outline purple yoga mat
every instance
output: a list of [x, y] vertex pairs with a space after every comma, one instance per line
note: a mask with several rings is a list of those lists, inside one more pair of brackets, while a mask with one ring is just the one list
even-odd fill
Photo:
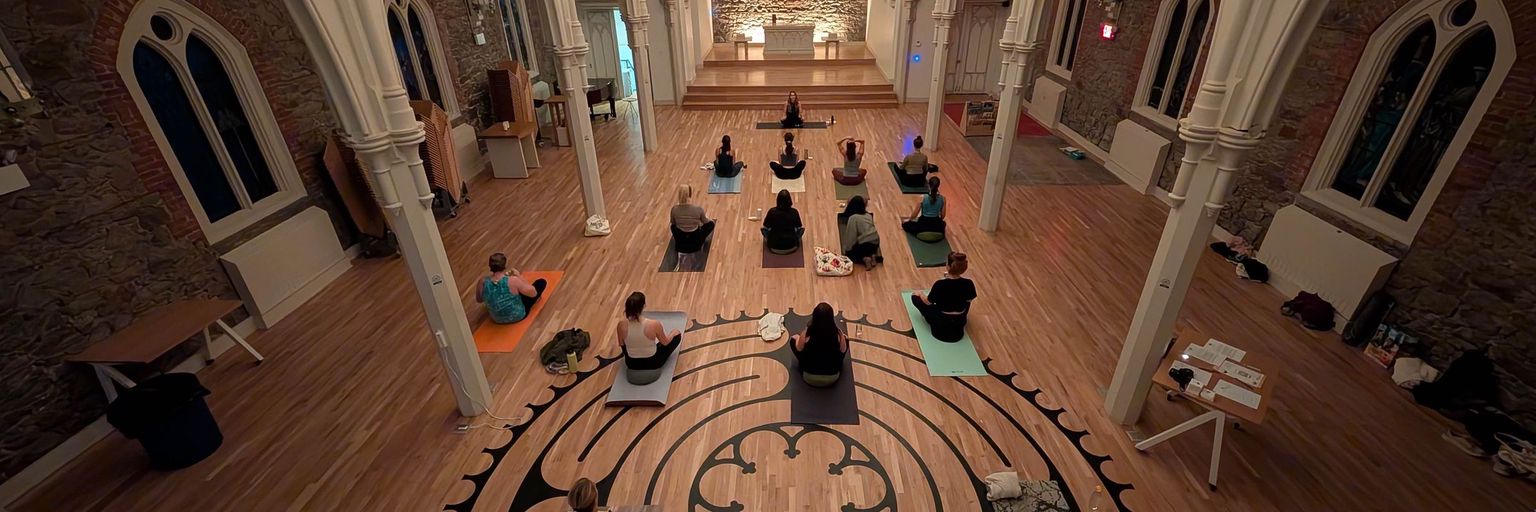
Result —
[[806, 264], [805, 248], [803, 246], [794, 253], [783, 255], [772, 253], [765, 246], [762, 251], [762, 264], [763, 268], [804, 268]]

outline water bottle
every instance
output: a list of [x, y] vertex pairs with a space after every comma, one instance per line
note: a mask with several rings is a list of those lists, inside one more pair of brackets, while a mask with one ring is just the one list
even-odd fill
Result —
[[1106, 510], [1104, 506], [1106, 499], [1104, 488], [1100, 485], [1095, 487], [1094, 491], [1089, 500], [1088, 510], [1092, 512], [1097, 512], [1102, 510]]
[[571, 351], [566, 354], [567, 370], [568, 372], [573, 373], [577, 372], [579, 361], [579, 357], [575, 351]]
[[756, 208], [755, 212], [751, 218], [753, 220], [761, 219], [763, 215], [763, 211], [762, 208]]

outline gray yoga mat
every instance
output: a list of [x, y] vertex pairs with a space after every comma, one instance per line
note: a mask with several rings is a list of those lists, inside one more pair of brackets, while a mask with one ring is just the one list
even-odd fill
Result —
[[756, 126], [759, 129], [783, 130], [784, 129], [824, 129], [829, 127], [828, 123], [823, 121], [807, 121], [798, 127], [785, 128], [781, 122], [758, 122]]
[[[851, 350], [844, 358], [840, 378], [832, 387], [818, 388], [806, 384], [801, 376], [798, 363], [789, 345], [790, 341], [786, 341], [786, 346], [781, 352], [789, 369], [788, 383], [791, 395], [791, 422], [801, 424], [838, 425], [859, 425], [859, 417]], [[804, 331], [809, 318], [785, 315], [786, 338]], [[847, 334], [846, 321], [840, 318], [836, 321], [840, 330]]]
[[[671, 384], [682, 347], [678, 347], [660, 370], [661, 374], [660, 378], [650, 384], [638, 385], [630, 383], [626, 377], [627, 367], [623, 358], [615, 364], [614, 382], [608, 394], [606, 404], [610, 406], [664, 406], [667, 402]], [[661, 321], [664, 333], [669, 333], [674, 330], [684, 330], [687, 321], [685, 313], [672, 311], [654, 311], [645, 313], [641, 316]], [[683, 343], [689, 342], [685, 336]]]
[[707, 240], [699, 251], [688, 255], [681, 255], [676, 252], [674, 242], [670, 240], [665, 250], [663, 260], [658, 270], [660, 272], [702, 272], [706, 267], [712, 244], [712, 237]]
[[742, 186], [742, 176], [739, 174], [733, 177], [721, 177], [712, 175], [710, 181], [708, 189], [708, 194], [740, 194]]

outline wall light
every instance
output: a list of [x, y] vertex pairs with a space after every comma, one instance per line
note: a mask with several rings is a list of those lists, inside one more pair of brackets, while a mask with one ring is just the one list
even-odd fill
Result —
[[913, 54], [912, 57], [913, 62], [920, 62], [921, 60], [921, 55], [919, 54]]

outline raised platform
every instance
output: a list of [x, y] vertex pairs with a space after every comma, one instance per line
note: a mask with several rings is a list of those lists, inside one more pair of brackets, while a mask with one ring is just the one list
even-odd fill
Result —
[[878, 68], [873, 57], [861, 43], [844, 43], [842, 50], [828, 59], [820, 42], [815, 57], [779, 58], [763, 58], [761, 45], [750, 46], [745, 53], [737, 47], [732, 60], [733, 44], [717, 43], [687, 90], [681, 108], [696, 110], [777, 110], [782, 108], [790, 91], [795, 91], [806, 110], [830, 108], [893, 108], [899, 105], [899, 99], [891, 83]]

